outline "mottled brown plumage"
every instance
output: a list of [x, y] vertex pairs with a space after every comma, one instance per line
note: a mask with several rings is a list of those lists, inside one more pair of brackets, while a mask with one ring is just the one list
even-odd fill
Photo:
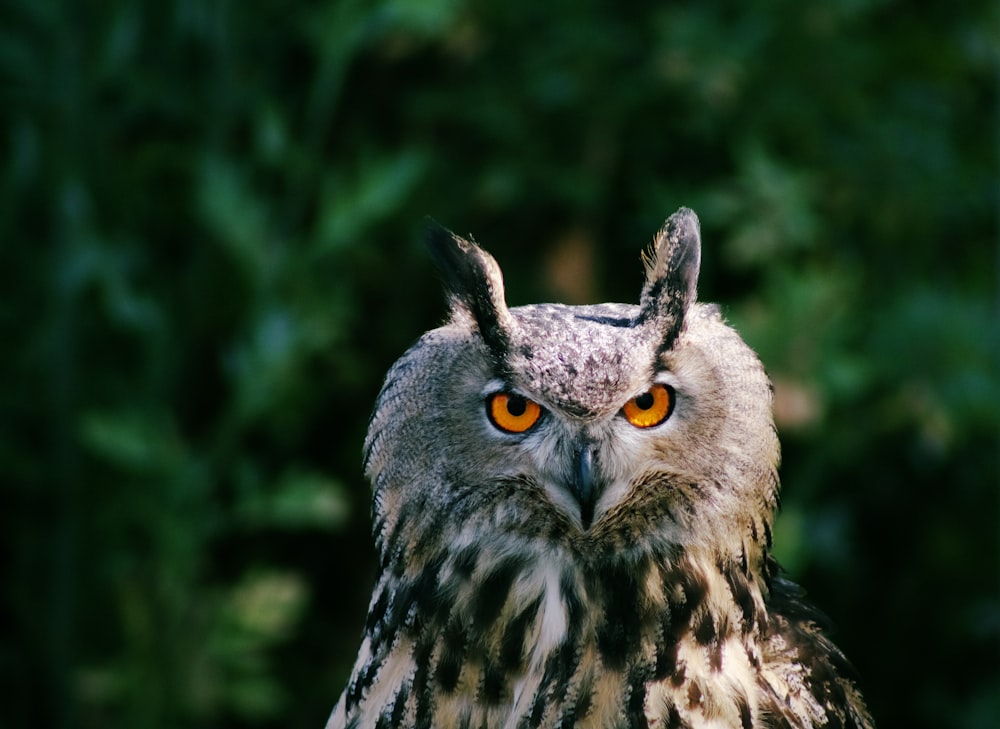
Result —
[[484, 727], [488, 729], [550, 727], [873, 727], [844, 656], [825, 636], [794, 586], [782, 578], [770, 553], [773, 516], [777, 500], [779, 447], [771, 415], [771, 386], [757, 358], [713, 307], [695, 302], [701, 242], [696, 216], [682, 208], [657, 236], [638, 305], [506, 307], [499, 267], [481, 248], [437, 228], [429, 238], [452, 304], [450, 321], [423, 336], [391, 369], [376, 405], [366, 442], [365, 468], [374, 488], [374, 528], [381, 567], [355, 669], [327, 727]]

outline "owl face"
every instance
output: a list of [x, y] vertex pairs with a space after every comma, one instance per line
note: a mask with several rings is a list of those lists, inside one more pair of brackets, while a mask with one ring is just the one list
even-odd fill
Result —
[[694, 302], [700, 244], [696, 217], [685, 211], [673, 217], [657, 237], [639, 304], [505, 306], [500, 268], [481, 248], [441, 230], [431, 241], [451, 297], [451, 321], [424, 336], [390, 371], [368, 434], [366, 466], [376, 490], [377, 535], [412, 529], [410, 544], [435, 537], [460, 542], [492, 538], [499, 545], [508, 537], [523, 546], [525, 536], [544, 546], [563, 545], [581, 552], [618, 551], [636, 543], [662, 550], [699, 544], [731, 551], [768, 530], [775, 499], [778, 448], [770, 413], [770, 385], [756, 356], [722, 320], [716, 308]]

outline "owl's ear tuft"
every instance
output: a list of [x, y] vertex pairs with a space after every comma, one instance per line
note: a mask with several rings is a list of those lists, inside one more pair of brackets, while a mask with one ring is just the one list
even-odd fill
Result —
[[453, 313], [467, 313], [475, 320], [481, 335], [491, 351], [498, 360], [503, 360], [508, 351], [513, 320], [505, 301], [502, 273], [495, 259], [478, 245], [455, 234], [433, 221], [429, 221], [425, 237], [427, 246], [442, 277], [451, 308]]
[[649, 255], [644, 257], [646, 265], [646, 278], [640, 301], [640, 322], [645, 325], [652, 326], [661, 333], [660, 351], [670, 349], [682, 327], [685, 314], [696, 298], [701, 253], [700, 226], [697, 215], [689, 208], [680, 208], [666, 222], [659, 232]]

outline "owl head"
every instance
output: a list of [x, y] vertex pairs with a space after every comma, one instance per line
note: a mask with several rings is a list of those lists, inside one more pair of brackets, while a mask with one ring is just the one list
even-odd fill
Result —
[[759, 563], [768, 544], [777, 495], [779, 448], [771, 414], [771, 385], [757, 357], [721, 316], [717, 307], [696, 302], [700, 254], [700, 225], [694, 212], [682, 208], [661, 228], [645, 261], [645, 278], [637, 304], [507, 306], [498, 262], [479, 246], [438, 227], [429, 232], [429, 246], [444, 279], [451, 313], [446, 324], [425, 334], [390, 370], [373, 414], [366, 444], [365, 468], [374, 486], [375, 532], [385, 565], [401, 550], [432, 553], [446, 545], [489, 544], [494, 553], [558, 549], [593, 559], [643, 551], [701, 550]]

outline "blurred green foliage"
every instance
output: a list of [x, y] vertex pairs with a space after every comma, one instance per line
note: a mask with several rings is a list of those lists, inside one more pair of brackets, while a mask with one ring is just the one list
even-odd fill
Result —
[[374, 571], [359, 453], [369, 410], [388, 364], [445, 313], [435, 278], [419, 242], [426, 215], [487, 245], [506, 269], [511, 304], [547, 299], [636, 301], [641, 279], [639, 251], [667, 215], [683, 203], [700, 212], [705, 241], [701, 298], [718, 301], [762, 357], [776, 381], [776, 410], [784, 444], [785, 507], [776, 530], [780, 557], [839, 626], [838, 640], [857, 664], [880, 727], [994, 727], [1000, 720], [1000, 312], [997, 166], [1000, 10], [995, 2], [869, 0], [666, 3], [304, 0], [242, 4], [222, 0], [86, 3], [10, 0], [0, 11], [0, 330], [6, 343], [0, 362], [0, 496], [3, 576], [0, 609], [0, 727], [321, 727], [353, 662]]

